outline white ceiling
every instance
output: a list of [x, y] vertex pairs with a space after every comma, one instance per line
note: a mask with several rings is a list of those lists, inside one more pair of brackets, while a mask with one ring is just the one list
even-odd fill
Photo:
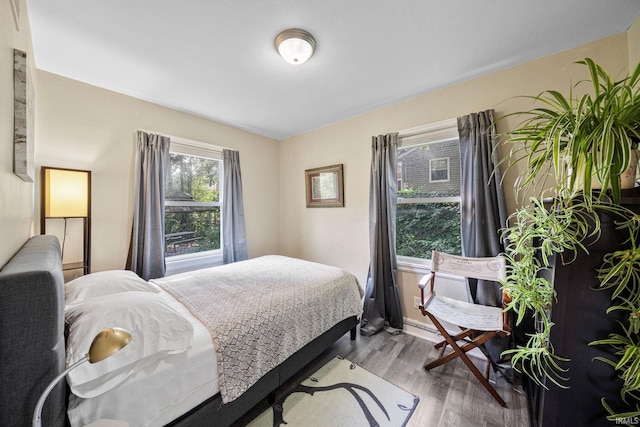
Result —
[[[640, 14], [640, 0], [217, 0], [27, 0], [37, 68], [278, 139], [309, 131], [428, 92], [627, 30]], [[285, 63], [276, 52], [273, 39], [281, 31], [295, 26], [311, 32], [317, 40], [317, 52], [306, 64], [295, 66]]]

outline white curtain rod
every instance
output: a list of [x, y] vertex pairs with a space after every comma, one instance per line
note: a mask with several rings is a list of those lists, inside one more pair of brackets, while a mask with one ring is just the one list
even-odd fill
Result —
[[452, 127], [457, 127], [457, 118], [452, 118], [437, 122], [398, 131], [398, 138], [404, 138], [415, 135], [444, 129], [448, 129]]
[[182, 137], [175, 136], [151, 130], [143, 129], [137, 129], [144, 132], [164, 136], [169, 138], [177, 143], [188, 144], [207, 149], [222, 150], [224, 149], [235, 150], [235, 149], [205, 142], [201, 141], [198, 141]]

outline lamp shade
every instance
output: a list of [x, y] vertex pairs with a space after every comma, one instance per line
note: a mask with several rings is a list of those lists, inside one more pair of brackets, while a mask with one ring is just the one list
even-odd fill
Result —
[[44, 185], [45, 216], [54, 218], [87, 217], [89, 209], [89, 188], [90, 176], [88, 171], [48, 168], [45, 170]]
[[100, 331], [93, 340], [88, 353], [87, 352], [87, 357], [90, 363], [95, 363], [103, 360], [109, 357], [128, 345], [132, 338], [131, 332], [120, 328], [112, 328]]
[[297, 65], [304, 63], [311, 57], [314, 52], [316, 46], [316, 42], [313, 36], [307, 31], [300, 29], [290, 29], [280, 32], [275, 40], [276, 48], [284, 60], [290, 64]]

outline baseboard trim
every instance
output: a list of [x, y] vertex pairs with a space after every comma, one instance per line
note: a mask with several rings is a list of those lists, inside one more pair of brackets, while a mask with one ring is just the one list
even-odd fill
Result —
[[424, 339], [431, 342], [436, 343], [442, 341], [442, 336], [433, 325], [421, 322], [406, 318], [403, 318], [403, 325], [404, 323], [403, 331], [404, 333]]

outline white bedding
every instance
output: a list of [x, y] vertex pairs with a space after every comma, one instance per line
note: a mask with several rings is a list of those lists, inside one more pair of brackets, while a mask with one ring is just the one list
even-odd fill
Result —
[[193, 324], [194, 330], [192, 348], [185, 352], [167, 356], [142, 370], [133, 374], [124, 382], [111, 390], [93, 398], [83, 399], [71, 394], [69, 403], [68, 414], [72, 426], [83, 426], [98, 419], [108, 419], [128, 421], [129, 427], [144, 426], [163, 426], [219, 392], [216, 355], [209, 331], [181, 304], [164, 291], [160, 291], [160, 297]]

